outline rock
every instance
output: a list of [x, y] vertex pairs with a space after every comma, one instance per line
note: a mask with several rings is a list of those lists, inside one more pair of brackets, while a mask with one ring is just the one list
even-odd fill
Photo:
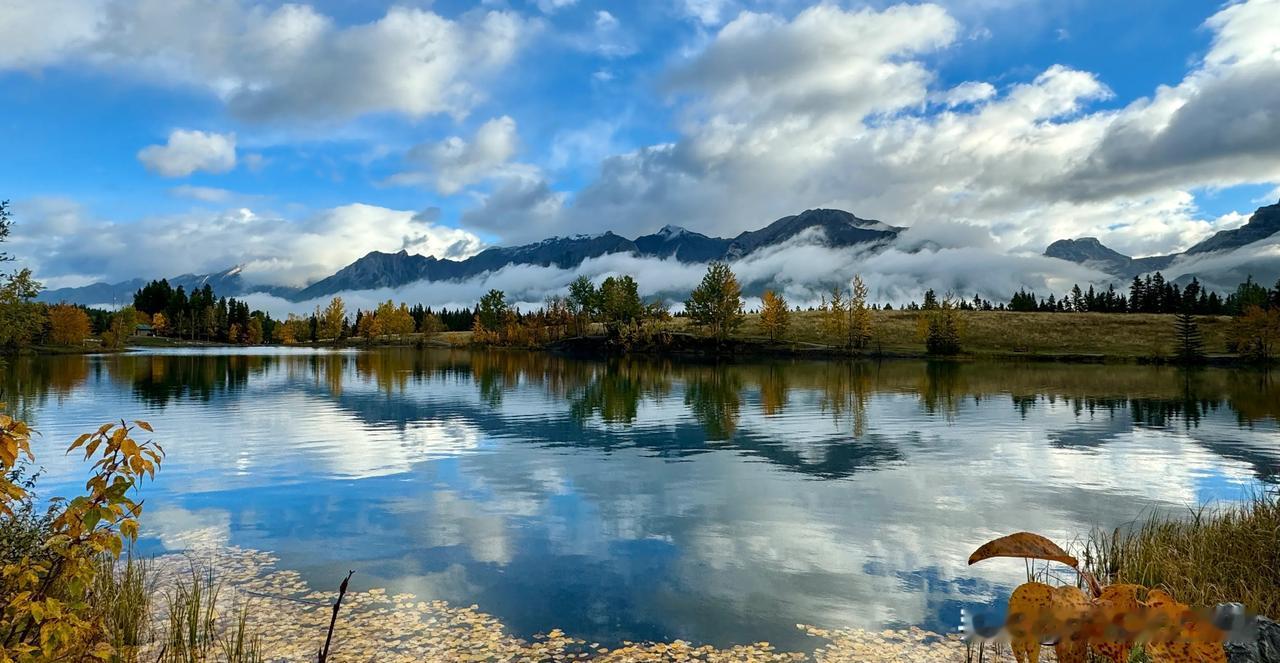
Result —
[[1242, 643], [1236, 643], [1228, 642], [1225, 646], [1227, 657], [1229, 663], [1280, 663], [1280, 624], [1264, 617], [1256, 617], [1254, 621], [1255, 631], [1253, 640]]

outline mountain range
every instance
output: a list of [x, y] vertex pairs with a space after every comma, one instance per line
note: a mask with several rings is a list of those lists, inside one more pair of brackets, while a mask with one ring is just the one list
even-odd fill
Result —
[[[295, 301], [305, 301], [346, 291], [396, 287], [419, 281], [449, 281], [462, 280], [511, 265], [532, 265], [570, 269], [593, 257], [629, 252], [642, 257], [671, 258], [688, 263], [703, 263], [715, 260], [733, 260], [785, 242], [805, 232], [813, 232], [829, 247], [886, 244], [905, 229], [862, 218], [841, 210], [816, 209], [780, 219], [759, 230], [744, 232], [733, 238], [711, 237], [670, 224], [657, 232], [631, 240], [611, 232], [551, 238], [535, 243], [511, 247], [492, 247], [463, 260], [440, 259], [401, 251], [396, 253], [372, 251], [333, 274], [300, 289], [277, 286], [250, 285], [241, 278], [239, 267], [217, 273], [200, 275], [188, 274], [168, 279], [172, 286], [182, 285], [187, 291], [210, 284], [219, 295], [240, 296], [254, 292], [264, 292]], [[134, 292], [145, 284], [144, 278], [115, 283], [97, 283], [81, 287], [46, 290], [39, 295], [42, 300], [96, 305], [129, 302]]]
[[1094, 268], [1114, 276], [1128, 279], [1143, 273], [1166, 269], [1177, 259], [1222, 251], [1233, 250], [1280, 233], [1280, 203], [1258, 208], [1245, 225], [1235, 229], [1221, 231], [1180, 253], [1136, 258], [1125, 255], [1107, 247], [1094, 237], [1058, 240], [1049, 245], [1044, 253], [1045, 256], [1066, 260]]
[[[246, 283], [238, 266], [212, 274], [186, 274], [168, 279], [171, 285], [190, 291], [208, 284], [220, 295], [233, 296], [262, 292], [297, 302], [326, 297], [345, 291], [393, 288], [420, 281], [460, 281], [512, 265], [531, 265], [572, 269], [589, 259], [611, 254], [629, 253], [642, 257], [673, 259], [683, 263], [705, 263], [714, 260], [735, 260], [770, 247], [776, 247], [806, 232], [829, 247], [859, 247], [874, 249], [892, 242], [905, 228], [858, 217], [843, 210], [815, 209], [776, 220], [763, 228], [728, 238], [712, 237], [669, 224], [657, 232], [631, 239], [612, 233], [551, 238], [535, 243], [510, 247], [492, 247], [463, 260], [440, 259], [401, 251], [396, 253], [371, 252], [329, 276], [301, 288]], [[1058, 240], [1049, 245], [1043, 255], [1082, 264], [1125, 280], [1138, 274], [1167, 268], [1179, 258], [1235, 249], [1280, 233], [1280, 203], [1258, 209], [1243, 227], [1220, 232], [1179, 254], [1134, 258], [1112, 250], [1093, 237]], [[117, 283], [97, 283], [81, 287], [42, 291], [41, 301], [102, 305], [127, 303], [146, 280], [139, 278]]]

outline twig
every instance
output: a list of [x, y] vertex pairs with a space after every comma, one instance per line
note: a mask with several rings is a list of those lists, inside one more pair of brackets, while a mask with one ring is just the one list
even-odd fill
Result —
[[349, 581], [355, 570], [351, 570], [340, 585], [338, 597], [332, 608], [331, 620], [329, 625], [325, 642], [323, 647], [318, 654], [318, 663], [326, 663], [329, 653], [332, 637], [340, 607], [348, 587]]

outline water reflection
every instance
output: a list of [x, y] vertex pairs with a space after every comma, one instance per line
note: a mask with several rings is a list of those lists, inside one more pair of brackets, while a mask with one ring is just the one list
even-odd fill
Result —
[[1093, 525], [1111, 527], [1153, 508], [1177, 508], [1209, 498], [1235, 498], [1260, 483], [1280, 481], [1280, 393], [1265, 373], [1122, 366], [803, 362], [715, 364], [625, 359], [591, 363], [536, 353], [386, 350], [366, 353], [177, 353], [16, 359], [0, 372], [4, 400], [43, 430], [38, 450], [47, 466], [46, 489], [74, 488], [82, 471], [59, 451], [76, 433], [110, 417], [151, 419], [170, 454], [159, 481], [148, 489], [150, 549], [179, 549], [204, 539], [275, 551], [319, 585], [351, 567], [360, 582], [483, 607], [526, 635], [555, 626], [601, 641], [677, 637], [720, 644], [766, 639], [787, 646], [807, 646], [793, 624], [870, 627], [909, 624], [950, 630], [962, 605], [995, 601], [1022, 578], [1021, 565], [966, 567], [967, 552], [991, 536], [1028, 528], [1066, 539]]

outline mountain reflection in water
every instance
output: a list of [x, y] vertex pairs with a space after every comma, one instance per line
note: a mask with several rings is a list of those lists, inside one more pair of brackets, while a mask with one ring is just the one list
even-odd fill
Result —
[[784, 648], [813, 646], [793, 625], [881, 627], [912, 624], [950, 632], [962, 606], [998, 602], [1025, 574], [1020, 562], [966, 567], [967, 553], [991, 536], [1031, 529], [1065, 541], [1095, 526], [1113, 527], [1155, 509], [1178, 509], [1210, 499], [1234, 499], [1280, 479], [1280, 388], [1261, 372], [1057, 364], [792, 362], [713, 364], [630, 359], [594, 362], [533, 353], [390, 350], [342, 352], [259, 349], [137, 353], [111, 356], [18, 358], [0, 370], [0, 401], [38, 426], [43, 493], [73, 492], [84, 469], [60, 452], [75, 435], [111, 418], [149, 419], [170, 454], [156, 482], [145, 487], [144, 551], [161, 552], [209, 541], [273, 551], [318, 587], [356, 568], [354, 583], [480, 606], [523, 636], [557, 627], [596, 642], [678, 638], [721, 645], [767, 639]]

